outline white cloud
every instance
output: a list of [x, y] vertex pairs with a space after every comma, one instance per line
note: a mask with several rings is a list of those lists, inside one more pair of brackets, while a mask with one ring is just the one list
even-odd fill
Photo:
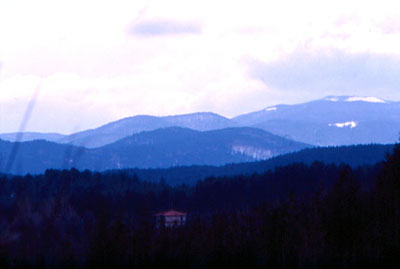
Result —
[[250, 72], [253, 78], [257, 78], [265, 83], [267, 87], [272, 87], [287, 93], [288, 95], [301, 93], [301, 97], [311, 98], [316, 96], [320, 97], [330, 95], [352, 95], [356, 94], [361, 96], [370, 95], [376, 95], [386, 99], [400, 98], [398, 90], [398, 86], [400, 82], [400, 56], [396, 55], [364, 53], [345, 53], [336, 49], [309, 52], [301, 50], [273, 62], [253, 62]]
[[[288, 92], [279, 85], [268, 85], [249, 75], [249, 65], [253, 59], [267, 64], [277, 62], [298, 51], [313, 53], [332, 50], [342, 51], [344, 55], [385, 54], [388, 58], [398, 54], [400, 36], [396, 26], [399, 10], [398, 3], [368, 3], [364, 1], [284, 1], [274, 2], [250, 0], [246, 1], [207, 1], [159, 0], [137, 1], [125, 0], [111, 1], [3, 0], [0, 4], [0, 57], [2, 64], [0, 76], [0, 99], [2, 114], [0, 132], [15, 131], [19, 117], [38, 82], [42, 81], [41, 93], [28, 128], [33, 130], [69, 132], [94, 126], [120, 117], [141, 114], [163, 115], [204, 110], [217, 112], [229, 116], [258, 109], [278, 103], [291, 103], [315, 96], [316, 92], [306, 92], [299, 97], [297, 92]], [[132, 27], [142, 33], [151, 34], [158, 38], [145, 38], [140, 34], [132, 34]], [[321, 97], [341, 90], [332, 88], [330, 92], [318, 92]], [[392, 84], [387, 84], [386, 95], [393, 93]]]
[[152, 21], [147, 21], [143, 22], [133, 25], [131, 29], [131, 33], [136, 35], [148, 37], [155, 36], [173, 35], [182, 34], [201, 34], [201, 26], [197, 24], [189, 22], [180, 22], [169, 20], [154, 20]]

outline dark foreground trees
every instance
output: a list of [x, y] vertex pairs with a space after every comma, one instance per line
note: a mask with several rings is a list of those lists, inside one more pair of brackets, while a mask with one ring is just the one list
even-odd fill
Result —
[[[394, 151], [383, 164], [353, 170], [345, 165], [337, 166], [316, 163], [310, 166], [295, 164], [260, 175], [242, 176], [227, 178], [209, 178], [192, 187], [185, 186], [171, 187], [164, 182], [151, 183], [140, 180], [135, 176], [123, 173], [103, 174], [73, 170], [65, 171], [48, 170], [44, 175], [19, 177], [1, 177], [0, 182], [0, 268], [51, 268], [56, 267], [97, 268], [101, 267], [124, 268], [149, 268], [165, 266], [173, 266], [177, 268], [205, 268], [227, 266], [233, 268], [254, 267], [289, 268], [379, 266], [399, 265], [400, 249], [400, 147], [396, 146]], [[151, 214], [171, 207], [188, 212], [189, 220], [185, 227], [169, 229], [156, 229]]]

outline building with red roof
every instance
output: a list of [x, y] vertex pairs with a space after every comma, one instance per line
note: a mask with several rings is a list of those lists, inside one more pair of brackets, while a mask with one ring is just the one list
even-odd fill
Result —
[[186, 225], [187, 213], [173, 210], [169, 210], [167, 211], [162, 212], [152, 215], [155, 217], [156, 223], [156, 227], [158, 228], [162, 226], [167, 227], [177, 227]]

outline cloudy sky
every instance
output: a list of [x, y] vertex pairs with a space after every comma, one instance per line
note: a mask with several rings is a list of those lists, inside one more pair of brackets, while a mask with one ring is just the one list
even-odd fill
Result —
[[0, 132], [18, 131], [30, 99], [36, 100], [26, 130], [31, 131], [71, 133], [83, 129], [96, 127], [104, 123], [124, 117], [140, 114], [166, 115], [205, 111], [211, 111], [230, 117], [280, 103], [297, 103], [332, 95], [353, 95], [372, 96], [392, 100], [400, 100], [400, 3], [396, 1], [294, 1], [257, 1], [247, 0], [191, 1], [165, 0], [155, 1], [109, 0], [70, 0], [66, 1], [48, 0], [1, 0], [0, 5]]

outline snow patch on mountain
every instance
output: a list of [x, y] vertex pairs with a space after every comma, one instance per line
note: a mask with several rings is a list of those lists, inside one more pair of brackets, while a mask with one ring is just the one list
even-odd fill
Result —
[[350, 97], [345, 100], [347, 102], [353, 102], [358, 101], [374, 103], [387, 103], [383, 100], [375, 97]]
[[269, 107], [264, 110], [266, 111], [276, 111], [277, 109], [277, 107]]
[[329, 124], [329, 126], [335, 126], [339, 128], [347, 127], [354, 128], [358, 125], [357, 124], [355, 121], [348, 121], [350, 122], [339, 123]]
[[240, 154], [248, 156], [254, 159], [255, 160], [265, 160], [270, 158], [274, 156], [273, 155], [271, 151], [266, 149], [253, 147], [253, 146], [233, 145], [232, 148], [232, 153], [235, 154]]

